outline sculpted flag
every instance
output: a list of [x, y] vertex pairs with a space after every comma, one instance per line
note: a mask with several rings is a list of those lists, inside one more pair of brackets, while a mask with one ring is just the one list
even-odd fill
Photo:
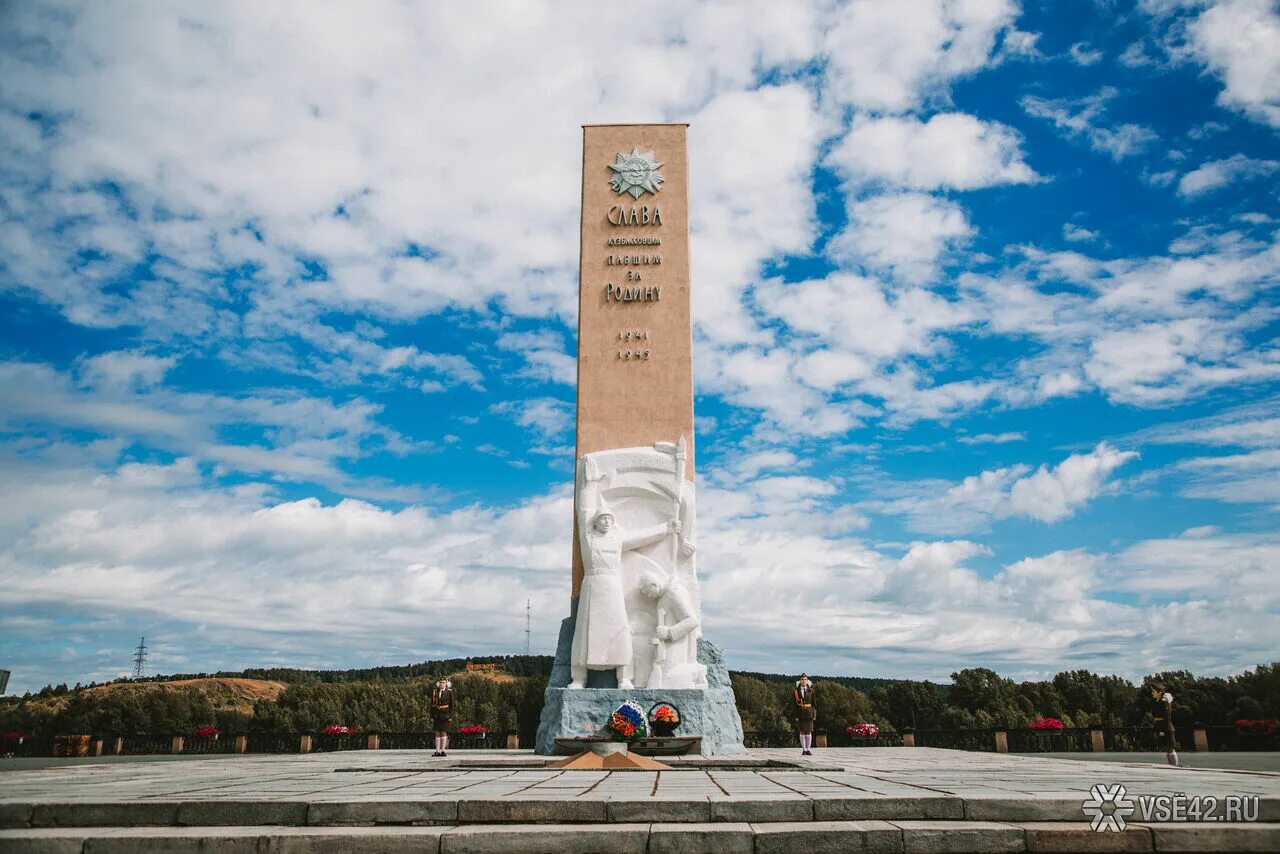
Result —
[[[574, 668], [605, 668], [625, 666], [618, 658], [629, 653], [631, 670], [619, 678], [640, 687], [692, 688], [706, 686], [706, 667], [697, 663], [697, 641], [700, 636], [700, 596], [695, 559], [696, 501], [694, 484], [683, 476], [685, 445], [684, 441], [647, 448], [618, 449], [586, 455], [578, 464], [579, 521], [584, 568], [572, 654]], [[600, 515], [611, 517], [605, 533], [598, 524]]]

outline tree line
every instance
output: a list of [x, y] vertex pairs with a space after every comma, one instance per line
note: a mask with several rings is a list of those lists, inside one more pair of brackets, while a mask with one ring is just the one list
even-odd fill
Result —
[[[1151, 674], [1136, 684], [1120, 676], [1095, 674], [1087, 670], [1062, 671], [1049, 680], [1016, 682], [984, 667], [953, 672], [950, 686], [910, 680], [889, 681], [866, 692], [831, 679], [814, 679], [819, 729], [835, 730], [859, 722], [874, 723], [885, 729], [953, 729], [1024, 728], [1037, 718], [1058, 718], [1066, 727], [1116, 727], [1148, 724], [1151, 685], [1162, 684], [1174, 697], [1174, 722], [1178, 728], [1190, 728], [1193, 724], [1228, 725], [1242, 719], [1280, 719], [1280, 664], [1274, 662], [1231, 677], [1198, 677], [1188, 671], [1168, 671]], [[793, 678], [755, 674], [734, 677], [734, 688], [745, 730], [790, 731]]]
[[[908, 680], [873, 680], [860, 689], [853, 679], [815, 678], [819, 729], [833, 731], [861, 722], [875, 723], [885, 730], [1024, 727], [1038, 717], [1056, 717], [1067, 726], [1131, 726], [1149, 723], [1150, 685], [1160, 682], [1175, 696], [1174, 721], [1181, 730], [1194, 724], [1227, 725], [1239, 719], [1280, 719], [1280, 662], [1228, 677], [1198, 677], [1187, 671], [1165, 671], [1136, 682], [1084, 670], [1064, 671], [1047, 680], [1017, 682], [983, 667], [955, 671], [950, 685]], [[316, 732], [334, 723], [382, 733], [429, 730], [429, 696], [434, 679], [465, 667], [465, 659], [353, 671], [255, 670], [220, 676], [268, 678], [289, 683], [276, 700], [256, 700], [250, 713], [220, 705], [218, 698], [197, 690], [123, 690], [90, 692], [55, 685], [21, 698], [0, 698], [0, 731], [40, 734], [93, 733], [180, 733], [212, 725], [225, 732], [264, 731]], [[480, 724], [495, 732], [517, 730], [530, 735], [536, 728], [546, 686], [549, 656], [474, 658], [475, 663], [495, 663], [510, 676], [497, 679], [477, 674], [455, 675], [455, 727]], [[793, 676], [734, 672], [731, 679], [745, 730], [779, 732], [791, 731]]]

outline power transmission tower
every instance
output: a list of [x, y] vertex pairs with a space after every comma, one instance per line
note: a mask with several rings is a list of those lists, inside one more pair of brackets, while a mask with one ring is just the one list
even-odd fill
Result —
[[531, 647], [530, 643], [531, 633], [531, 600], [527, 598], [526, 605], [526, 623], [525, 634], [526, 636], [525, 651], [526, 656], [530, 655]]
[[133, 675], [134, 679], [143, 677], [144, 665], [147, 659], [147, 648], [145, 645], [145, 637], [142, 637], [133, 657], [134, 659], [134, 668]]

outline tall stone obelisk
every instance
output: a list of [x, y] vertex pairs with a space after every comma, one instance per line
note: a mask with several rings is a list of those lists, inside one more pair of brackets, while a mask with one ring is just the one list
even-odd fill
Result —
[[584, 127], [579, 301], [575, 492], [570, 617], [563, 622], [538, 732], [537, 752], [554, 753], [557, 740], [594, 735], [623, 701], [634, 700], [648, 710], [663, 702], [681, 710], [680, 735], [700, 737], [703, 754], [743, 753], [741, 724], [720, 649], [702, 639], [701, 598], [696, 569], [697, 552], [690, 281], [687, 125], [657, 125], [594, 125]]
[[[584, 127], [578, 333], [576, 459], [593, 452], [671, 441], [684, 435], [690, 444], [684, 477], [694, 479], [694, 439], [688, 195], [687, 124], [657, 125], [593, 125]], [[582, 557], [575, 513], [572, 596], [578, 597], [582, 578]], [[630, 173], [614, 169], [635, 164]]]

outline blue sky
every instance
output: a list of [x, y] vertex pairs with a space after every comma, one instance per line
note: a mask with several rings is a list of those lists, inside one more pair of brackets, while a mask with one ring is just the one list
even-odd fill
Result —
[[16, 690], [117, 676], [144, 633], [160, 673], [272, 665], [345, 667], [523, 650], [525, 600], [533, 602], [533, 646], [548, 653], [567, 607], [581, 123], [689, 122], [703, 600], [707, 633], [739, 668], [938, 678], [967, 665], [1029, 678], [1079, 666], [1134, 676], [1165, 667], [1226, 674], [1275, 658], [1280, 557], [1280, 351], [1276, 293], [1280, 173], [1280, 17], [1266, 1], [1017, 4], [1011, 0], [857, 0], [808, 4], [633, 4], [624, 21], [585, 4], [277, 4], [23, 4], [6, 6], [0, 21], [0, 649]]

